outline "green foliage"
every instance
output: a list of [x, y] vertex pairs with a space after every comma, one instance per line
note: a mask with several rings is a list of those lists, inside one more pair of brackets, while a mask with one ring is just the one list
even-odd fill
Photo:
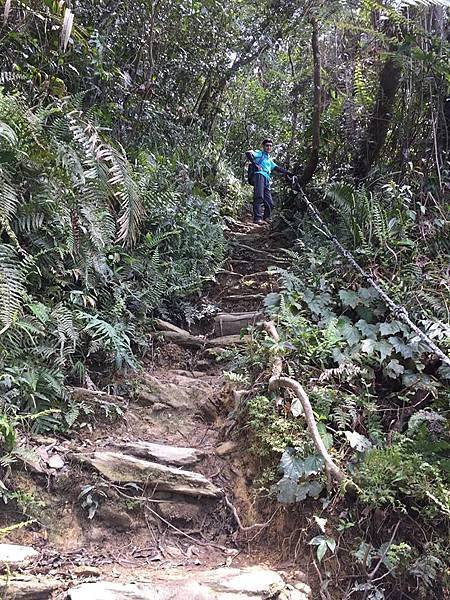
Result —
[[274, 401], [265, 396], [256, 396], [248, 400], [247, 408], [249, 424], [255, 437], [254, 448], [257, 453], [263, 457], [269, 457], [276, 453], [282, 454], [287, 446], [292, 447], [303, 447], [305, 439], [305, 434], [304, 425], [299, 421], [292, 420], [288, 415], [279, 414], [276, 409]]
[[[3, 191], [0, 202], [0, 228], [2, 232], [0, 248], [0, 391], [6, 403], [14, 411], [36, 413], [59, 406], [70, 412], [66, 383], [89, 375], [89, 364], [112, 364], [118, 369], [137, 368], [139, 353], [147, 347], [146, 330], [153, 312], [167, 301], [195, 292], [210, 278], [222, 260], [224, 245], [220, 214], [216, 196], [194, 194], [188, 172], [180, 183], [175, 180], [175, 168], [163, 160], [159, 162], [144, 152], [131, 165], [122, 148], [111, 143], [87, 114], [75, 109], [69, 101], [56, 101], [45, 108], [31, 108], [21, 96], [6, 95], [0, 91], [0, 183]], [[49, 414], [38, 421], [42, 429], [68, 426], [62, 415]]]
[[303, 459], [298, 456], [293, 448], [287, 448], [282, 455], [279, 466], [279, 470], [283, 475], [282, 479], [274, 486], [274, 490], [277, 494], [278, 501], [284, 504], [303, 501], [308, 497], [318, 498], [324, 486], [322, 482], [314, 477], [324, 471], [324, 463], [322, 457], [316, 454], [311, 454]]
[[423, 455], [415, 451], [414, 444], [407, 438], [401, 438], [390, 447], [370, 450], [359, 470], [358, 481], [360, 488], [360, 496], [362, 500], [372, 506], [389, 505], [398, 510], [412, 509], [431, 518], [450, 516], [450, 495], [448, 489], [448, 483], [445, 479], [444, 464], [435, 458], [432, 463], [428, 462]]

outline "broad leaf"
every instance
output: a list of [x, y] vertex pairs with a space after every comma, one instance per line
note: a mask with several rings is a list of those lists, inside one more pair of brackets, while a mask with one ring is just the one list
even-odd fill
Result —
[[352, 308], [356, 308], [357, 305], [361, 302], [361, 298], [359, 297], [358, 293], [352, 291], [344, 290], [340, 290], [339, 292], [339, 296], [343, 304], [343, 305], [348, 306]]
[[284, 451], [279, 464], [279, 468], [283, 473], [284, 476], [296, 481], [304, 474], [304, 460], [296, 456], [294, 448], [289, 448]]
[[319, 455], [311, 455], [306, 457], [304, 461], [304, 472], [305, 476], [315, 475], [323, 470], [324, 466], [324, 462], [323, 458]]
[[369, 439], [362, 435], [354, 431], [353, 432], [349, 431], [344, 431], [345, 435], [351, 447], [355, 449], [359, 452], [364, 452], [372, 448], [372, 444]]

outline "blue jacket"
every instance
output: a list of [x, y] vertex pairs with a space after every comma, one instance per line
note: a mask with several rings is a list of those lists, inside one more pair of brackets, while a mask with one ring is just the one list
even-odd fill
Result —
[[282, 174], [289, 174], [289, 172], [275, 163], [268, 153], [262, 150], [255, 150], [246, 152], [246, 157], [258, 167], [256, 173], [262, 174], [265, 178], [268, 183], [271, 178], [271, 174], [273, 170]]

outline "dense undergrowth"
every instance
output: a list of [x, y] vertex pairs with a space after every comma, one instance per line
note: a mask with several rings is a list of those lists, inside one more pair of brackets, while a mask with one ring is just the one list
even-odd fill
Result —
[[[265, 297], [266, 314], [275, 322], [281, 340], [275, 341], [263, 331], [254, 330], [248, 351], [235, 356], [235, 370], [244, 381], [261, 381], [261, 372], [271, 368], [275, 356], [283, 356], [285, 374], [299, 381], [308, 393], [322, 439], [336, 461], [344, 468], [348, 481], [342, 484], [338, 505], [325, 474], [323, 458], [316, 451], [303, 417], [301, 402], [288, 392], [267, 392], [266, 384], [257, 383], [247, 403], [246, 417], [253, 439], [253, 451], [263, 465], [256, 488], [261, 498], [268, 495], [286, 505], [317, 500], [316, 515], [330, 519], [326, 529], [312, 541], [320, 561], [326, 554], [329, 573], [350, 552], [361, 569], [361, 578], [347, 594], [366, 590], [368, 599], [408, 593], [423, 597], [439, 597], [448, 553], [448, 530], [450, 513], [449, 468], [450, 431], [448, 425], [449, 387], [450, 371], [396, 315], [392, 315], [376, 292], [353, 270], [317, 228], [315, 220], [306, 213], [292, 232], [297, 239], [289, 253], [292, 262], [289, 269], [276, 269], [282, 290]], [[353, 252], [364, 267], [376, 275], [398, 304], [403, 304], [420, 327], [448, 353], [450, 345], [450, 328], [448, 322], [448, 294], [436, 285], [448, 259], [448, 231], [434, 206], [420, 212], [411, 202], [409, 194], [391, 184], [388, 189], [376, 189], [370, 194], [362, 189], [344, 196], [335, 185], [320, 192], [332, 201], [323, 211], [338, 238]], [[380, 510], [389, 522], [389, 535], [367, 530], [375, 512]], [[377, 579], [368, 575], [379, 557], [383, 565]], [[425, 246], [419, 232], [424, 229], [430, 233]], [[388, 540], [397, 519], [398, 523], [393, 540]], [[354, 490], [345, 500], [344, 490]]]
[[131, 161], [120, 146], [114, 146], [89, 117], [69, 102], [59, 101], [34, 110], [23, 97], [0, 94], [1, 225], [2, 229], [0, 274], [1, 390], [5, 417], [38, 413], [52, 409], [64, 409], [59, 413], [45, 413], [33, 421], [35, 429], [73, 424], [78, 407], [71, 407], [67, 384], [82, 385], [110, 369], [135, 369], [148, 346], [151, 320], [156, 310], [164, 311], [164, 304], [197, 292], [214, 273], [224, 256], [225, 248], [220, 211], [220, 195], [206, 184], [201, 187], [191, 180], [188, 167], [166, 156], [156, 156], [141, 148]]

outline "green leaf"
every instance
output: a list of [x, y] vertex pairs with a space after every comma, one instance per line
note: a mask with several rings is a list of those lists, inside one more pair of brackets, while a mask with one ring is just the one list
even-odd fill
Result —
[[298, 486], [297, 482], [287, 477], [283, 477], [273, 488], [277, 493], [277, 499], [279, 503], [286, 504], [290, 504], [294, 503], [297, 499]]
[[333, 554], [336, 547], [336, 543], [335, 539], [328, 537], [326, 541], [326, 543], [331, 552], [333, 552]]
[[384, 336], [388, 335], [392, 335], [400, 331], [400, 329], [399, 325], [397, 321], [391, 321], [393, 322], [389, 322], [381, 323], [379, 325], [379, 330], [381, 335]]
[[344, 321], [342, 318], [338, 320], [337, 329], [350, 346], [357, 344], [361, 340], [361, 335], [359, 331], [356, 327], [352, 325], [350, 321]]
[[359, 563], [364, 564], [364, 568], [370, 568], [375, 552], [373, 546], [363, 541], [360, 544], [357, 550], [352, 553], [355, 557]]
[[41, 323], [45, 323], [48, 321], [50, 313], [50, 309], [42, 303], [38, 302], [34, 303], [28, 305], [31, 311]]
[[326, 427], [324, 423], [319, 422], [317, 425], [317, 428], [324, 444], [325, 446], [328, 450], [333, 446], [334, 442], [333, 437], [326, 429]]
[[392, 354], [393, 346], [385, 340], [381, 340], [380, 342], [376, 342], [375, 347], [375, 351], [379, 352], [380, 356], [380, 360], [383, 361], [391, 354]]
[[372, 444], [369, 439], [362, 435], [354, 431], [353, 432], [349, 431], [345, 431], [344, 434], [351, 447], [355, 449], [359, 452], [365, 452], [372, 448]]
[[320, 563], [327, 550], [327, 542], [323, 540], [317, 548], [317, 557]]
[[266, 295], [263, 302], [265, 307], [268, 309], [273, 309], [277, 307], [279, 307], [281, 299], [281, 294], [273, 292]]
[[318, 455], [311, 455], [305, 458], [304, 463], [304, 472], [305, 476], [315, 475], [322, 471], [324, 467], [324, 461], [322, 456]]
[[366, 339], [361, 341], [361, 351], [369, 355], [373, 355], [377, 342], [372, 339]]
[[343, 304], [343, 305], [348, 306], [352, 308], [356, 308], [356, 307], [361, 301], [360, 297], [359, 296], [356, 292], [352, 291], [344, 290], [340, 290], [338, 294]]
[[391, 377], [391, 378], [395, 379], [400, 375], [404, 373], [405, 369], [403, 365], [401, 365], [397, 359], [392, 359], [387, 365], [384, 370], [387, 376]]
[[303, 408], [301, 402], [298, 398], [295, 398], [291, 404], [291, 409], [290, 407], [291, 412], [294, 417], [297, 417], [303, 414]]
[[284, 476], [296, 481], [304, 474], [304, 460], [296, 456], [294, 448], [289, 448], [284, 451], [279, 464], [279, 468], [283, 473]]
[[317, 557], [320, 562], [324, 556], [328, 548], [333, 553], [336, 547], [336, 542], [333, 538], [323, 535], [319, 535], [311, 539], [309, 543], [311, 545], [317, 545]]
[[327, 519], [319, 517], [315, 515], [314, 514], [314, 519], [322, 533], [325, 533], [325, 526], [327, 522]]
[[365, 288], [361, 287], [359, 289], [359, 294], [363, 300], [369, 301], [374, 299], [378, 299], [379, 295], [377, 291], [374, 287]]
[[393, 347], [397, 353], [401, 354], [405, 358], [410, 358], [414, 356], [414, 354], [417, 350], [417, 343], [413, 343], [405, 344], [402, 339], [397, 336], [392, 336], [388, 338]]
[[364, 319], [360, 319], [355, 325], [359, 330], [362, 334], [368, 338], [375, 340], [377, 339], [378, 327], [377, 325], [370, 324], [365, 321]]

